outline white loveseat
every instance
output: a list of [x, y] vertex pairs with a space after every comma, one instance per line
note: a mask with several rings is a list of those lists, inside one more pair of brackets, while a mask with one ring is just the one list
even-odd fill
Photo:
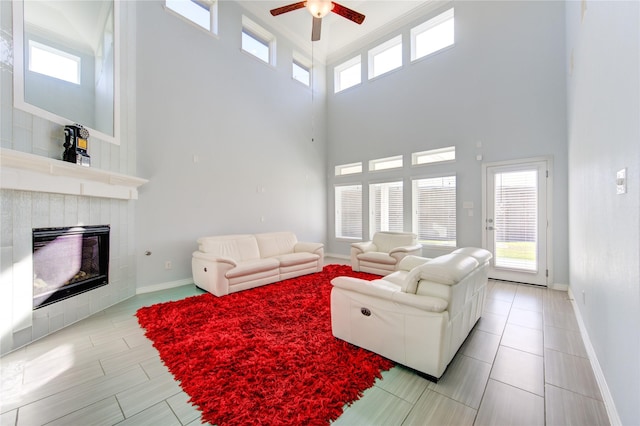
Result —
[[370, 281], [349, 277], [338, 277], [332, 280], [331, 315], [333, 336], [374, 352], [425, 374], [433, 380], [440, 378], [458, 350], [482, 314], [486, 297], [487, 274], [491, 253], [482, 248], [460, 248], [452, 253], [431, 259], [409, 256], [400, 261], [399, 270], [381, 279]]
[[324, 245], [320, 243], [312, 243], [298, 242], [294, 232], [274, 232], [270, 233], [233, 235], [203, 237], [197, 240], [199, 247], [192, 255], [192, 271], [195, 285], [217, 296], [221, 296], [294, 277], [322, 271], [324, 263]]
[[398, 264], [407, 255], [421, 255], [422, 245], [417, 242], [417, 235], [409, 232], [376, 232], [371, 241], [352, 243], [350, 257], [353, 271], [360, 271], [385, 276], [397, 270]]

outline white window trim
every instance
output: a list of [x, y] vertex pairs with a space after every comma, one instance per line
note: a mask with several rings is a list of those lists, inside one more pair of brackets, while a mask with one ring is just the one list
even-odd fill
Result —
[[[350, 88], [355, 87], [362, 84], [362, 61], [360, 54], [338, 65], [334, 69], [334, 93], [338, 93]], [[347, 87], [342, 87], [340, 74], [344, 71], [359, 64], [360, 70], [360, 77], [359, 82]]]
[[[404, 64], [402, 50], [402, 42], [403, 44], [402, 34], [399, 34], [391, 39], [369, 50], [368, 55], [368, 76], [369, 80], [376, 78], [398, 69], [402, 68], [403, 64]], [[376, 73], [375, 66], [375, 57], [397, 46], [401, 46], [401, 51], [400, 64], [395, 67], [380, 73]]]

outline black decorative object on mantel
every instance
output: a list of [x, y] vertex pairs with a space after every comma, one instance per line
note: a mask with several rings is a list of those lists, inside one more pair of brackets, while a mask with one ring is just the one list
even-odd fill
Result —
[[63, 160], [69, 162], [88, 167], [90, 166], [90, 157], [87, 152], [88, 150], [88, 139], [90, 135], [88, 129], [77, 123], [73, 125], [66, 125], [64, 129], [65, 136]]

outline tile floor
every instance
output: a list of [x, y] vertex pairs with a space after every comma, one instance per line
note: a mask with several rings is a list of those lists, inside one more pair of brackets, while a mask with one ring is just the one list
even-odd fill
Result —
[[[432, 383], [405, 368], [398, 366], [389, 371], [334, 423], [338, 425], [607, 425], [609, 420], [584, 347], [567, 293], [529, 286], [490, 281], [485, 313], [438, 383]], [[194, 285], [134, 297], [1, 358], [0, 425], [200, 425], [200, 413], [187, 402], [188, 397], [170, 375], [133, 315], [139, 307], [163, 301], [180, 299], [200, 292]]]

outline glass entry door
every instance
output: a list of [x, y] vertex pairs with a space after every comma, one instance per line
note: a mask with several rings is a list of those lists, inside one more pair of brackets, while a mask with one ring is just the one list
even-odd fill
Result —
[[493, 253], [492, 267], [488, 273], [491, 278], [541, 285], [547, 285], [549, 274], [547, 264], [547, 234], [548, 230], [547, 211], [547, 186], [548, 174], [547, 160], [523, 163], [513, 163], [505, 165], [486, 165], [485, 170], [485, 192], [486, 196], [484, 224], [485, 228], [485, 247]]

